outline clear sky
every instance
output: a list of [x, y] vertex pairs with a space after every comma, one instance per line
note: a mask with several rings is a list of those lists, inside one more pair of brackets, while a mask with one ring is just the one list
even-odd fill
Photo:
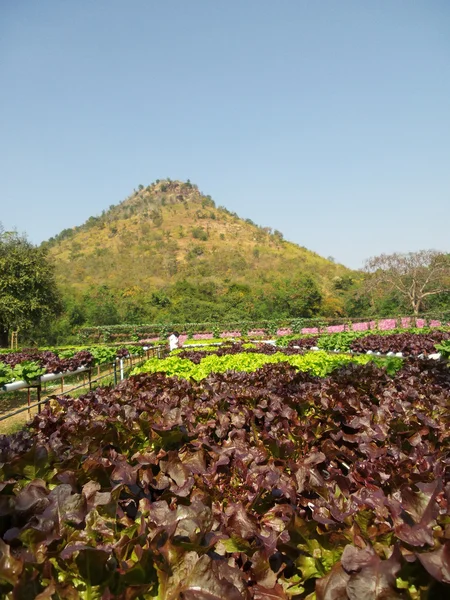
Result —
[[192, 181], [217, 202], [242, 217], [283, 232], [285, 238], [352, 267], [361, 267], [365, 258], [384, 252], [436, 249], [450, 252], [450, 2], [446, 0], [225, 0], [0, 0], [0, 220], [6, 229], [17, 228], [37, 244], [121, 201], [137, 187], [165, 177]]

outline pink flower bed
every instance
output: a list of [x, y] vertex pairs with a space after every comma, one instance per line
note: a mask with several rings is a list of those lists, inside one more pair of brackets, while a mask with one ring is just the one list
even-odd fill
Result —
[[302, 334], [314, 334], [318, 333], [318, 328], [303, 328], [301, 331]]
[[352, 326], [352, 330], [355, 331], [365, 331], [369, 329], [371, 323], [363, 322], [359, 323], [353, 323]]
[[[383, 319], [378, 322], [378, 329], [386, 331], [393, 329], [400, 325], [405, 328], [415, 326], [419, 328], [425, 327], [426, 323], [425, 319], [417, 318], [414, 323], [413, 318], [407, 317], [399, 319]], [[355, 323], [351, 326], [353, 331], [364, 331], [368, 329], [377, 329], [377, 325], [376, 321], [369, 321], [371, 322], [359, 323]], [[431, 327], [437, 327], [441, 326], [441, 322], [437, 320], [431, 320], [428, 325]]]
[[397, 320], [395, 319], [385, 319], [379, 321], [378, 326], [379, 330], [388, 330], [396, 328], [397, 324]]
[[277, 334], [279, 336], [287, 335], [291, 335], [292, 333], [292, 329], [288, 328], [281, 328], [283, 329], [278, 329]]
[[211, 333], [196, 333], [193, 335], [193, 339], [201, 340], [202, 339], [211, 339], [213, 338], [213, 334]]
[[266, 333], [264, 329], [253, 329], [255, 330], [250, 330], [248, 333], [249, 336], [262, 336], [266, 335]]
[[328, 326], [327, 328], [327, 332], [330, 333], [337, 333], [344, 332], [346, 327], [345, 324], [341, 324], [343, 325]]
[[226, 331], [221, 333], [220, 337], [224, 338], [239, 337], [241, 336], [241, 332], [239, 331]]

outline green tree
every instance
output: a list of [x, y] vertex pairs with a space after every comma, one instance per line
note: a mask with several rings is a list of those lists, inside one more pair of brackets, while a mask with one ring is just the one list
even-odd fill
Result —
[[205, 231], [203, 227], [194, 227], [192, 230], [192, 234], [193, 238], [198, 239], [202, 241], [207, 241], [208, 239], [208, 235], [207, 231]]
[[275, 313], [280, 317], [288, 317], [297, 318], [301, 317], [308, 318], [319, 314], [322, 304], [322, 295], [315, 280], [308, 275], [300, 275], [298, 277], [280, 282], [275, 297]]
[[14, 330], [29, 333], [34, 329], [42, 327], [61, 311], [61, 300], [55, 282], [53, 264], [49, 261], [46, 249], [37, 247], [30, 243], [24, 235], [20, 235], [16, 232], [5, 232], [0, 224], [0, 346], [7, 346], [10, 332]]
[[113, 290], [106, 285], [102, 285], [96, 287], [92, 286], [88, 293], [84, 295], [82, 311], [87, 316], [86, 320], [89, 325], [96, 326], [100, 326], [117, 324], [121, 322], [118, 306], [118, 299]]

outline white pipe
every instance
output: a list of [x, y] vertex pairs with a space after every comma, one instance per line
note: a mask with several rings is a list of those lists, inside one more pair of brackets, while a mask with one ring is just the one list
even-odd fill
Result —
[[[69, 371], [57, 373], [53, 373], [45, 374], [33, 382], [29, 383], [23, 380], [19, 380], [8, 384], [6, 384], [0, 387], [0, 392], [6, 392], [15, 391], [37, 385], [40, 383], [43, 383], [59, 379], [63, 377], [81, 373], [88, 370], [90, 367], [81, 367], [73, 371]], [[120, 359], [120, 377], [122, 381], [124, 377], [123, 359]], [[133, 356], [139, 356], [137, 355], [130, 355]]]
[[219, 346], [223, 344], [223, 342], [219, 342], [209, 343], [208, 345], [207, 341], [204, 343], [192, 344], [186, 343], [181, 346], [181, 349], [188, 348], [195, 348], [207, 346]]
[[0, 389], [0, 392], [6, 392], [15, 391], [33, 386], [42, 383], [59, 379], [63, 377], [72, 375], [80, 373], [88, 370], [88, 367], [81, 367], [76, 370], [57, 373], [53, 373], [45, 374], [36, 380], [30, 383], [23, 380], [19, 380], [11, 383], [3, 385]]
[[40, 381], [43, 382], [51, 381], [56, 379], [60, 379], [62, 377], [77, 374], [85, 371], [88, 370], [88, 367], [81, 367], [73, 371], [67, 371], [63, 373], [53, 373], [45, 374], [40, 377]]
[[5, 392], [15, 391], [24, 388], [29, 387], [29, 385], [26, 381], [20, 380], [12, 383], [3, 385], [0, 391]]

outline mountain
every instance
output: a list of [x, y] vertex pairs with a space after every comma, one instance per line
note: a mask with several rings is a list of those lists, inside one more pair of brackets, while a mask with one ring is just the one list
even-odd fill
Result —
[[[65, 230], [44, 244], [55, 261], [57, 280], [65, 293], [80, 298], [101, 289], [110, 297], [133, 300], [138, 304], [146, 310], [145, 318], [155, 318], [168, 312], [167, 306], [181, 296], [186, 298], [183, 307], [178, 306], [176, 314], [186, 313], [185, 303], [199, 294], [198, 301], [216, 304], [231, 292], [233, 298], [246, 297], [248, 312], [249, 301], [257, 313], [256, 302], [279, 294], [284, 289], [286, 294], [303, 289], [306, 294], [312, 285], [319, 293], [321, 312], [339, 314], [342, 302], [337, 291], [341, 281], [351, 285], [353, 275], [350, 270], [296, 244], [284, 240], [281, 232], [257, 225], [249, 219], [244, 220], [222, 206], [217, 207], [212, 198], [201, 193], [195, 184], [168, 180], [158, 180], [147, 187], [141, 186], [130, 196], [118, 205], [110, 207], [99, 216], [89, 218], [83, 225]], [[275, 304], [268, 302], [266, 312], [274, 311]], [[202, 311], [195, 310], [191, 317], [202, 315]]]

